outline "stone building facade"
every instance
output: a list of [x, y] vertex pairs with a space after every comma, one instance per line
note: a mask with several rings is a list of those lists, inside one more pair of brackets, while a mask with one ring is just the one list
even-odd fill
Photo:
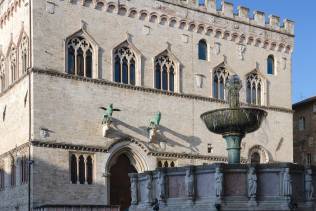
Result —
[[[119, 204], [125, 207], [130, 204], [128, 173], [152, 170], [159, 166], [183, 166], [226, 161], [226, 149], [222, 137], [208, 132], [199, 116], [208, 110], [226, 107], [224, 85], [229, 75], [238, 74], [243, 82], [241, 100], [245, 106], [255, 106], [267, 110], [268, 116], [260, 130], [247, 136], [243, 141], [242, 150], [243, 163], [253, 161], [265, 163], [293, 160], [291, 93], [291, 58], [294, 45], [294, 23], [286, 19], [281, 27], [279, 16], [270, 16], [267, 24], [264, 12], [256, 11], [251, 18], [247, 8], [239, 7], [236, 15], [232, 4], [224, 2], [219, 9], [214, 0], [207, 0], [202, 4], [195, 1], [171, 0], [123, 0], [117, 1], [95, 0], [2, 0], [0, 4], [0, 115], [0, 183], [0, 210], [27, 210], [29, 203], [32, 208], [83, 205], [99, 206]], [[99, 107], [107, 107], [110, 103], [121, 111], [114, 111], [110, 125], [102, 125], [104, 111]], [[151, 139], [149, 122], [159, 110], [161, 120]]]
[[316, 120], [316, 97], [312, 97], [293, 104], [294, 115], [293, 118], [293, 128], [294, 158], [294, 162], [305, 165], [315, 165], [316, 161], [315, 152], [316, 129], [315, 131], [316, 124], [315, 120]]

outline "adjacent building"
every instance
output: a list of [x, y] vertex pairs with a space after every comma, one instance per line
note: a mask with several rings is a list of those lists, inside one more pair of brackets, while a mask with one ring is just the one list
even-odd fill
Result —
[[[294, 41], [294, 22], [285, 19], [281, 25], [279, 16], [270, 15], [268, 23], [263, 12], [257, 11], [250, 17], [248, 8], [239, 6], [237, 15], [232, 4], [224, 2], [218, 6], [215, 0], [196, 1], [186, 0], [0, 0], [0, 199], [0, 210], [6, 211], [51, 208], [49, 207], [74, 208], [82, 206], [103, 209], [107, 205], [121, 205], [122, 210], [130, 205], [129, 180], [128, 173], [152, 170], [158, 167], [174, 167], [227, 161], [225, 144], [221, 136], [209, 133], [199, 115], [206, 111], [226, 107], [225, 82], [230, 75], [237, 74], [243, 81], [241, 100], [244, 106], [256, 106], [268, 111], [268, 115], [260, 130], [245, 137], [242, 146], [242, 161], [266, 163], [293, 161], [293, 145], [291, 88], [292, 56]], [[154, 120], [156, 128], [150, 128], [150, 120], [161, 112], [160, 122]], [[109, 115], [109, 104], [113, 104], [114, 112]], [[106, 115], [101, 107], [108, 108]]]
[[316, 97], [312, 97], [293, 104], [294, 115], [293, 120], [293, 128], [294, 136], [293, 134], [294, 150], [294, 162], [305, 165], [315, 165], [316, 161], [315, 151], [316, 149], [315, 141], [316, 139]]

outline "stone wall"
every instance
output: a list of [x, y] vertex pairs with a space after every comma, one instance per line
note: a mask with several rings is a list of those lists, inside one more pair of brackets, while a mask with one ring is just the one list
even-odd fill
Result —
[[[107, 187], [105, 184], [105, 179], [103, 175], [105, 172], [104, 153], [96, 153], [83, 151], [37, 147], [33, 146], [34, 161], [32, 174], [33, 182], [33, 207], [39, 207], [45, 205], [105, 205], [107, 198]], [[73, 152], [81, 153], [83, 154], [88, 153], [92, 155], [94, 159], [94, 168], [93, 185], [83, 184], [72, 184], [70, 178], [70, 154]]]
[[29, 89], [28, 76], [25, 76], [18, 81], [14, 84], [5, 92], [0, 94], [0, 132], [1, 136], [0, 143], [0, 155], [9, 151], [27, 142], [28, 141], [29, 123]]
[[[151, 89], [135, 88], [97, 80], [78, 80], [63, 74], [56, 74], [44, 71], [34, 73], [34, 139], [53, 142], [75, 144], [79, 145], [108, 146], [127, 136], [132, 137], [147, 146], [152, 151], [182, 153], [190, 153], [202, 155], [226, 156], [225, 144], [222, 137], [209, 132], [199, 116], [206, 111], [226, 107], [224, 103], [207, 98], [202, 98], [189, 95], [171, 95]], [[251, 148], [257, 145], [262, 145], [268, 153], [268, 161], [292, 161], [292, 129], [288, 125], [292, 120], [292, 112], [271, 109], [267, 109], [269, 114], [262, 126], [257, 132], [247, 135], [243, 141], [246, 143], [242, 152], [242, 157], [248, 158], [248, 153]], [[102, 134], [102, 125], [103, 111], [98, 107], [105, 106], [113, 102], [115, 108], [120, 108], [122, 112], [115, 112], [113, 126], [106, 139]], [[157, 111], [162, 111], [162, 116], [160, 130], [156, 142], [149, 144], [148, 134], [146, 130], [150, 120]], [[40, 128], [45, 128], [51, 131], [48, 137], [42, 138]], [[209, 154], [206, 147], [210, 142], [214, 147], [213, 153]], [[165, 142], [165, 148], [160, 148], [160, 142]]]
[[160, 210], [258, 210], [313, 210], [315, 203], [312, 190], [315, 183], [316, 175], [310, 170], [306, 169], [302, 166], [284, 163], [282, 164], [252, 166], [246, 165], [239, 165], [217, 164], [193, 167], [193, 166], [171, 169], [166, 169], [162, 168], [155, 171], [138, 174], [130, 174], [131, 182], [132, 205], [129, 210], [149, 210], [156, 198], [159, 204]]

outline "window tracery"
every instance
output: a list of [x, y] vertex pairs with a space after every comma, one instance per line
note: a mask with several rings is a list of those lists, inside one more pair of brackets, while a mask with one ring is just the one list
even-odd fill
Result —
[[213, 73], [213, 97], [218, 99], [225, 100], [225, 88], [226, 80], [227, 82], [229, 76], [229, 72], [227, 71], [225, 67], [218, 67], [220, 68], [216, 68]]
[[17, 67], [17, 50], [15, 46], [13, 45], [12, 45], [10, 50], [9, 57], [9, 66], [11, 77], [11, 83], [15, 82], [18, 78], [19, 77]]
[[24, 33], [23, 35], [20, 44], [19, 49], [20, 71], [23, 74], [27, 72], [27, 68], [29, 67], [29, 43], [28, 38]]
[[137, 84], [136, 83], [136, 58], [135, 54], [131, 48], [126, 44], [124, 44], [115, 49], [114, 54], [114, 80], [115, 82], [133, 85]]
[[5, 60], [3, 56], [0, 56], [0, 91], [3, 92], [5, 90], [6, 86], [6, 81], [5, 66]]
[[81, 36], [75, 36], [67, 42], [67, 73], [70, 74], [86, 77], [92, 77], [93, 67], [93, 48], [91, 44], [88, 40]]
[[256, 73], [252, 73], [247, 76], [246, 84], [247, 82], [246, 89], [246, 100], [248, 104], [258, 105], [262, 105], [263, 103], [262, 96], [263, 86], [263, 82], [261, 77]]
[[155, 88], [158, 89], [166, 91], [174, 92], [177, 88], [175, 82], [176, 84], [176, 72], [177, 70], [175, 62], [167, 53], [164, 53], [160, 55], [155, 59]]

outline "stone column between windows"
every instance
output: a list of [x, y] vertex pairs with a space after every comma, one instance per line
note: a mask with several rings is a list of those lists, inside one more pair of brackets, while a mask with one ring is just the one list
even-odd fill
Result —
[[120, 82], [123, 83], [123, 62], [121, 56], [120, 59]]
[[167, 66], [167, 90], [170, 91], [170, 66]]
[[163, 90], [163, 66], [164, 65], [160, 64], [160, 73], [161, 77], [160, 75], [160, 80], [161, 86], [160, 84], [160, 89]]
[[127, 60], [127, 74], [128, 80], [128, 84], [131, 84], [130, 77], [130, 60]]
[[84, 64], [83, 63], [84, 66], [84, 77], [86, 77], [86, 52], [85, 50], [83, 54], [83, 58]]

